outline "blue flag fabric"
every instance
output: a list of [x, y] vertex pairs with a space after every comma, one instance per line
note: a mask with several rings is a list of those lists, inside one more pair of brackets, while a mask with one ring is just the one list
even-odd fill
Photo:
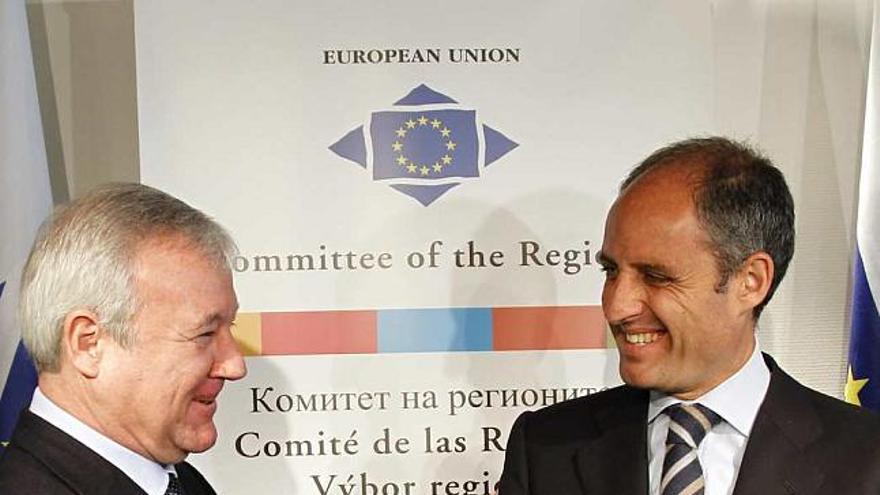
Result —
[[850, 346], [850, 364], [845, 394], [847, 401], [880, 412], [880, 319], [875, 297], [868, 282], [861, 255], [857, 250], [855, 265], [852, 314], [852, 328]]
[[35, 79], [24, 0], [0, 1], [0, 72], [3, 82], [0, 86], [0, 239], [0, 360], [0, 452], [5, 447], [20, 411], [29, 404], [36, 384], [36, 374], [33, 365], [21, 343], [19, 326], [15, 318], [21, 270], [39, 224], [50, 212], [51, 198], [45, 149], [37, 99]]
[[23, 344], [19, 341], [13, 360], [0, 400], [0, 436], [3, 440], [4, 446], [12, 434], [20, 412], [29, 406], [37, 380], [37, 372]]
[[878, 148], [880, 141], [880, 51], [880, 2], [875, 2], [868, 80], [861, 171], [859, 185], [859, 200], [857, 218], [851, 332], [848, 375], [844, 393], [846, 401], [880, 412], [880, 318], [878, 314], [878, 302], [880, 298], [880, 155]]

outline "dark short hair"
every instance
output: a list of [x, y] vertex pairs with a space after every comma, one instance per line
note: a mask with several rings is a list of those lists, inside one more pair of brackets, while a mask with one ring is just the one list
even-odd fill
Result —
[[692, 165], [696, 172], [693, 192], [694, 204], [699, 219], [709, 237], [719, 269], [720, 279], [716, 287], [719, 292], [726, 290], [728, 280], [751, 254], [762, 251], [771, 256], [775, 270], [769, 291], [763, 301], [754, 308], [753, 314], [756, 319], [770, 300], [784, 276], [794, 251], [794, 210], [792, 197], [782, 173], [769, 159], [747, 144], [722, 137], [705, 137], [685, 140], [671, 144], [654, 152], [631, 171], [621, 185], [621, 193], [640, 177], [652, 171], [672, 165]]

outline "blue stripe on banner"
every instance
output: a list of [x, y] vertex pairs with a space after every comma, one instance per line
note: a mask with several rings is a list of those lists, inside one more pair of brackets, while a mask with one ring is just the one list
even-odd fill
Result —
[[852, 368], [853, 376], [857, 379], [867, 378], [869, 380], [859, 393], [859, 398], [862, 406], [880, 412], [880, 320], [876, 303], [876, 299], [871, 292], [862, 260], [861, 253], [857, 250], [855, 260], [852, 317], [852, 328], [850, 346], [850, 361]]
[[492, 351], [492, 308], [445, 308], [441, 309], [381, 310], [377, 314], [378, 338], [377, 352], [444, 352], [467, 351]]
[[19, 416], [20, 412], [29, 406], [37, 381], [37, 372], [23, 344], [19, 342], [0, 400], [0, 451], [8, 442]]

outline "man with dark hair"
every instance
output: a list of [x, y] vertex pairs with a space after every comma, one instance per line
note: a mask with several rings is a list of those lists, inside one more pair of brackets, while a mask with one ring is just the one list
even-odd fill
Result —
[[203, 213], [161, 191], [138, 184], [108, 185], [60, 208], [42, 226], [23, 271], [20, 304], [23, 340], [38, 369], [38, 386], [29, 409], [22, 412], [10, 442], [0, 460], [0, 493], [34, 494], [211, 495], [215, 493], [206, 480], [184, 460], [189, 453], [206, 451], [218, 439], [213, 417], [224, 381], [242, 378], [247, 370], [230, 329], [238, 307], [229, 264], [235, 247], [226, 231]]
[[880, 424], [877, 416], [801, 386], [758, 349], [755, 332], [758, 317], [780, 283], [794, 251], [794, 205], [782, 174], [770, 161], [744, 144], [718, 137], [681, 141], [656, 151], [629, 174], [607, 216], [600, 262], [606, 275], [601, 304], [619, 351], [621, 376], [626, 385], [519, 416], [511, 432], [500, 487], [500, 495], [553, 495], [576, 494], [654, 495], [851, 494], [880, 493], [880, 457], [876, 453]]

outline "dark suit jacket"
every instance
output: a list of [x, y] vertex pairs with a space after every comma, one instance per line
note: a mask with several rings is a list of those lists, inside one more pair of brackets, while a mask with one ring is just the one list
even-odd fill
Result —
[[[880, 494], [880, 417], [802, 386], [779, 368], [769, 356], [764, 356], [771, 371], [770, 385], [751, 432], [737, 479], [734, 495], [835, 495]], [[622, 386], [593, 395], [564, 402], [538, 411], [522, 413], [512, 428], [499, 490], [500, 495], [566, 495], [571, 494], [644, 495], [648, 493], [647, 438], [647, 411], [649, 396], [647, 391]]]
[[[0, 494], [45, 495], [145, 495], [144, 491], [120, 470], [84, 445], [41, 418], [27, 411], [22, 411], [9, 445], [0, 460]], [[187, 463], [181, 463], [175, 466], [181, 483], [187, 495], [215, 495], [214, 491], [197, 470]]]

